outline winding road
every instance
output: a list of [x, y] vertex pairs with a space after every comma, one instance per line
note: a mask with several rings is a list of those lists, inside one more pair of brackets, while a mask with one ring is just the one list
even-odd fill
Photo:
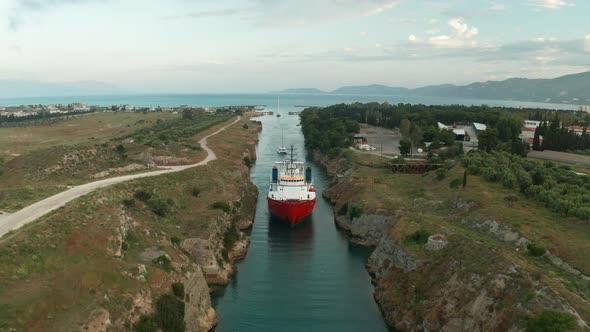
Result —
[[238, 122], [241, 118], [239, 115], [236, 120], [213, 133], [202, 138], [199, 143], [207, 153], [207, 157], [203, 160], [195, 164], [176, 166], [169, 166], [156, 171], [142, 173], [115, 177], [97, 181], [77, 186], [28, 206], [10, 215], [0, 215], [0, 238], [12, 230], [16, 230], [36, 220], [50, 212], [59, 208], [71, 201], [95, 190], [131, 180], [182, 171], [187, 169], [206, 165], [210, 162], [217, 159], [216, 154], [207, 145], [208, 138], [218, 134], [230, 126]]

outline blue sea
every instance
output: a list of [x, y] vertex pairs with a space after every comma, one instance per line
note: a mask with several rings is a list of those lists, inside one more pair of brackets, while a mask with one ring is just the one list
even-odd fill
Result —
[[265, 94], [146, 94], [124, 95], [86, 96], [58, 97], [37, 97], [0, 99], [0, 106], [13, 106], [37, 104], [49, 104], [82, 102], [91, 105], [106, 106], [127, 104], [144, 107], [170, 107], [184, 105], [207, 107], [245, 105], [264, 105], [274, 109], [277, 105], [277, 100], [280, 95], [281, 110], [301, 106], [327, 106], [340, 103], [367, 102], [386, 102], [394, 104], [403, 103], [434, 105], [481, 105], [511, 107], [541, 108], [565, 110], [577, 110], [579, 106], [566, 104], [557, 104], [503, 100], [484, 100], [438, 97], [412, 96], [397, 96], [389, 95], [377, 96], [322, 94], [279, 94], [267, 93]]

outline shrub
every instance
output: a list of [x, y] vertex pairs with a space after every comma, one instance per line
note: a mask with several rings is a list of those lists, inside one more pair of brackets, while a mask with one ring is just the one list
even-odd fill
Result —
[[529, 243], [527, 246], [528, 254], [534, 257], [538, 257], [542, 256], [546, 253], [546, 249], [537, 245], [533, 243]]
[[135, 207], [135, 200], [132, 198], [128, 198], [130, 199], [124, 199], [122, 202], [123, 206], [127, 208], [131, 208]]
[[163, 254], [153, 260], [152, 262], [160, 267], [166, 271], [172, 271], [173, 269], [171, 262], [171, 258], [167, 254]]
[[435, 171], [435, 178], [440, 181], [446, 178], [447, 174], [447, 170], [444, 168], [440, 168]]
[[357, 205], [354, 204], [349, 207], [349, 216], [351, 220], [355, 218], [356, 218], [360, 217], [363, 211], [361, 207]]
[[191, 192], [192, 196], [197, 197], [198, 197], [201, 191], [199, 187], [195, 186], [193, 186], [191, 190]]
[[252, 159], [251, 161], [250, 157], [247, 156], [243, 158], [243, 160], [245, 164], [248, 168], [251, 168], [253, 166]]
[[177, 282], [172, 284], [172, 288], [173, 294], [177, 297], [182, 300], [184, 299], [185, 290], [184, 288], [184, 284], [180, 282]]
[[152, 212], [161, 217], [163, 217], [167, 215], [171, 210], [170, 206], [168, 202], [160, 198], [155, 198], [157, 199], [152, 199], [147, 202], [147, 204]]
[[133, 330], [136, 332], [157, 332], [158, 330], [158, 325], [154, 315], [149, 314], [151, 315], [142, 315], [139, 320], [134, 326]]
[[559, 168], [564, 170], [568, 170], [568, 171], [572, 169], [569, 165], [560, 165]]
[[170, 238], [171, 243], [175, 245], [180, 245], [181, 239], [175, 236], [174, 236]]
[[571, 330], [576, 328], [576, 320], [574, 316], [570, 313], [560, 312], [552, 310], [546, 310], [535, 316], [529, 319], [526, 326], [526, 332], [563, 332]]
[[519, 200], [518, 196], [514, 195], [508, 195], [503, 198], [504, 200], [505, 201], [509, 203], [514, 203], [519, 201]]
[[152, 192], [149, 191], [145, 189], [139, 189], [135, 191], [134, 196], [137, 199], [145, 203], [146, 202], [151, 199], [152, 195], [153, 196]]
[[120, 145], [117, 145], [115, 150], [116, 150], [117, 153], [121, 154], [125, 154], [127, 151], [125, 147], [123, 145], [119, 144]]
[[234, 246], [235, 242], [239, 240], [240, 236], [240, 233], [235, 222], [232, 222], [229, 229], [228, 230], [224, 236], [223, 241], [224, 248], [222, 252], [222, 255], [225, 260], [229, 260], [229, 256], [228, 255], [230, 249]]
[[416, 244], [421, 244], [419, 245], [425, 244], [428, 240], [430, 234], [427, 230], [422, 229], [410, 234], [405, 236], [404, 239], [404, 243], [409, 244], [415, 243]]
[[226, 213], [229, 213], [230, 211], [230, 207], [228, 203], [219, 201], [214, 203], [208, 207], [213, 210], [220, 210]]
[[450, 188], [454, 189], [460, 186], [462, 182], [459, 178], [456, 178], [452, 180], [449, 184]]
[[156, 317], [158, 324], [162, 329], [163, 331], [178, 332], [184, 332], [186, 328], [184, 320], [185, 312], [185, 303], [176, 297], [172, 295], [165, 294], [165, 295], [160, 296], [156, 303]]

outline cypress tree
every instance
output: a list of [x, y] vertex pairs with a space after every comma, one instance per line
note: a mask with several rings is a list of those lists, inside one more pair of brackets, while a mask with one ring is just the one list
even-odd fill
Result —
[[540, 141], [539, 134], [539, 130], [538, 126], [535, 130], [534, 134], [533, 145], [533, 150], [538, 151], [540, 151]]
[[462, 185], [464, 191], [467, 184], [467, 168], [464, 172], [463, 178], [463, 182]]

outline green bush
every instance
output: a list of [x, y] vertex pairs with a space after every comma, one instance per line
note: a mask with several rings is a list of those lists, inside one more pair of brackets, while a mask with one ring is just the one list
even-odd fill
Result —
[[125, 147], [123, 145], [119, 144], [120, 145], [117, 145], [115, 150], [116, 150], [117, 153], [121, 154], [125, 154], [127, 151]]
[[533, 256], [534, 257], [538, 257], [542, 256], [546, 253], [546, 249], [542, 247], [538, 246], [533, 243], [529, 243], [528, 245], [527, 243], [527, 248], [529, 255]]
[[453, 189], [455, 189], [459, 187], [461, 185], [462, 181], [462, 180], [458, 178], [454, 178], [449, 184], [449, 187]]
[[253, 166], [253, 163], [251, 159], [249, 158], [251, 157], [245, 156], [243, 159], [244, 162], [247, 167], [250, 168]]
[[220, 210], [226, 213], [229, 213], [230, 211], [230, 207], [228, 203], [219, 201], [214, 203], [208, 207], [213, 210]]
[[357, 218], [361, 216], [363, 211], [362, 207], [359, 206], [355, 204], [351, 204], [349, 208], [349, 216], [351, 220]]
[[447, 170], [444, 168], [440, 168], [435, 171], [435, 178], [440, 181], [446, 178], [447, 174]]
[[423, 229], [422, 229], [410, 234], [405, 236], [404, 239], [404, 243], [407, 244], [413, 244], [413, 243], [421, 245], [426, 243], [427, 242], [430, 235], [431, 234], [427, 231]]
[[145, 203], [151, 199], [153, 195], [152, 192], [149, 191], [145, 189], [139, 189], [135, 191], [134, 196], [137, 199]]
[[160, 267], [166, 271], [170, 272], [171, 270], [172, 272], [173, 268], [171, 262], [171, 258], [167, 254], [163, 254], [153, 260], [152, 262]]
[[195, 186], [193, 186], [191, 190], [191, 192], [192, 196], [197, 197], [198, 197], [201, 191], [199, 187]]
[[134, 326], [133, 330], [136, 332], [157, 332], [158, 330], [158, 325], [156, 319], [154, 315], [150, 314], [151, 315], [142, 315], [139, 320]]
[[529, 319], [526, 326], [526, 332], [563, 332], [572, 330], [576, 328], [576, 320], [574, 316], [570, 313], [560, 312], [552, 310], [545, 310], [539, 314]]
[[124, 199], [122, 202], [123, 206], [127, 208], [131, 208], [135, 207], [135, 200], [132, 198], [128, 198], [130, 199]]
[[172, 288], [173, 294], [177, 297], [182, 300], [184, 300], [185, 291], [184, 286], [184, 284], [180, 282], [177, 282], [172, 284]]
[[185, 303], [175, 296], [166, 294], [161, 296], [156, 303], [156, 318], [159, 326], [166, 332], [184, 332], [186, 328], [184, 320], [185, 312]]
[[229, 255], [228, 257], [229, 252], [233, 247], [236, 241], [238, 241], [240, 237], [240, 233], [238, 228], [235, 222], [232, 222], [229, 229], [228, 230], [224, 236], [223, 241], [224, 248], [222, 252], [222, 256], [226, 261], [229, 260]]
[[160, 198], [156, 198], [148, 201], [147, 204], [151, 211], [157, 215], [161, 217], [164, 217], [171, 212], [171, 210], [170, 203]]
[[180, 245], [181, 239], [175, 236], [174, 236], [170, 238], [171, 243], [175, 245]]

